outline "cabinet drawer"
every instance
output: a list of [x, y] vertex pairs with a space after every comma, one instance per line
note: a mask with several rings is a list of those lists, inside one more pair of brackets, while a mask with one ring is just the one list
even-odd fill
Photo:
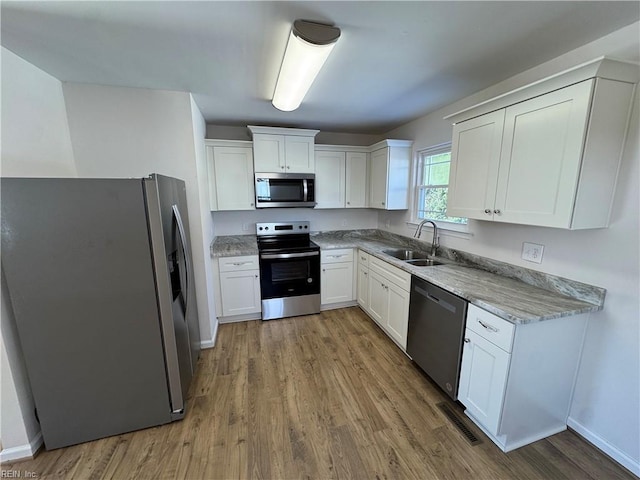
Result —
[[369, 261], [369, 266], [371, 270], [375, 271], [385, 278], [399, 287], [407, 291], [410, 291], [411, 279], [411, 274], [400, 269], [371, 255]]
[[367, 267], [368, 269], [369, 265], [369, 261], [370, 255], [362, 250], [358, 250], [358, 262], [359, 266]]
[[259, 270], [259, 261], [257, 255], [253, 255], [251, 256], [246, 256], [224, 257], [219, 258], [219, 271], [222, 272], [241, 271], [248, 270]]
[[466, 327], [490, 342], [507, 352], [511, 352], [514, 333], [515, 325], [488, 312], [470, 304], [468, 307]]
[[334, 250], [321, 250], [321, 263], [324, 264], [332, 263], [353, 262], [353, 249], [336, 249]]

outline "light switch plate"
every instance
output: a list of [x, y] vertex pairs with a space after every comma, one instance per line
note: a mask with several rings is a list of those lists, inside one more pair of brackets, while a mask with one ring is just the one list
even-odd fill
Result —
[[524, 242], [522, 250], [521, 258], [527, 261], [536, 263], [540, 264], [542, 261], [544, 246], [542, 245], [532, 243]]

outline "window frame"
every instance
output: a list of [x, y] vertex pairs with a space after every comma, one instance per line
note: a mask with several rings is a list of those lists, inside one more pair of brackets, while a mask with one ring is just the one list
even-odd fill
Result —
[[[424, 182], [424, 161], [426, 157], [448, 152], [452, 152], [452, 142], [443, 143], [420, 149], [416, 151], [415, 180], [413, 190], [413, 199], [411, 219], [409, 226], [417, 226], [423, 219], [417, 216], [421, 208], [420, 207], [421, 193], [427, 188]], [[426, 218], [435, 222], [439, 229], [465, 233], [468, 232], [468, 218], [466, 223], [457, 223], [444, 220]], [[447, 182], [446, 186], [448, 190], [449, 185]], [[434, 187], [444, 187], [446, 185], [438, 186]]]

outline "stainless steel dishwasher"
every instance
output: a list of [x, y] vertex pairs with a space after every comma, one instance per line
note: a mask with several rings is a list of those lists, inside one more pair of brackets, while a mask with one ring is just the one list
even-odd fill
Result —
[[410, 298], [407, 352], [419, 367], [455, 401], [457, 397], [463, 339], [466, 319], [467, 301], [413, 275]]

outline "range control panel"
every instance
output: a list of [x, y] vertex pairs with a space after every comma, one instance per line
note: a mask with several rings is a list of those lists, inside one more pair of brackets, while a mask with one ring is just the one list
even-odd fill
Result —
[[279, 222], [260, 223], [256, 223], [256, 232], [257, 236], [268, 235], [283, 235], [292, 234], [309, 233], [309, 221], [297, 221], [299, 222], [277, 223]]

